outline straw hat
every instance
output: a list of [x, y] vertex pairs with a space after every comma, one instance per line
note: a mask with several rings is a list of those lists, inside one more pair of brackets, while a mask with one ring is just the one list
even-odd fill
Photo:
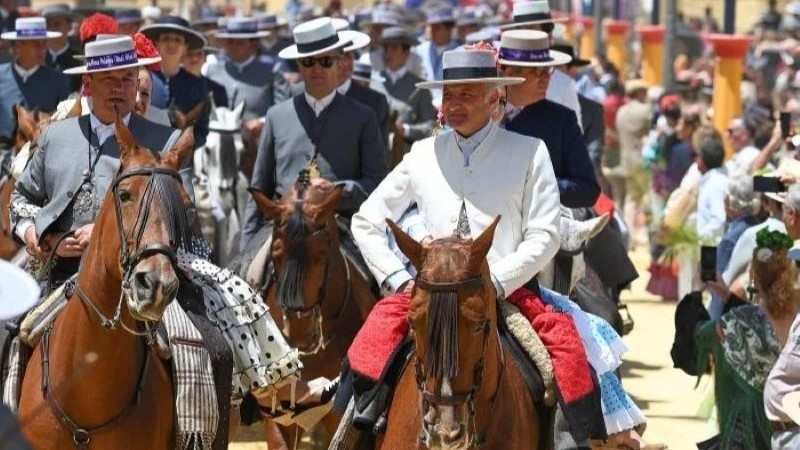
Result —
[[203, 48], [207, 43], [206, 38], [199, 32], [191, 28], [190, 23], [184, 18], [177, 16], [167, 16], [159, 18], [152, 24], [143, 27], [140, 31], [155, 43], [158, 42], [160, 34], [167, 32], [176, 33], [185, 37], [188, 48], [192, 50]]
[[551, 50], [547, 33], [541, 31], [520, 29], [506, 31], [501, 34], [501, 39], [498, 62], [503, 65], [527, 67], [548, 67], [568, 64], [572, 59], [569, 55], [555, 50]]
[[406, 29], [398, 26], [386, 28], [382, 31], [381, 39], [383, 44], [390, 43], [398, 43], [408, 45], [409, 47], [413, 47], [419, 44], [417, 37], [415, 36]]
[[370, 62], [365, 60], [359, 60], [354, 63], [354, 67], [353, 72], [351, 78], [361, 81], [368, 82], [376, 81], [381, 83], [386, 80], [381, 76], [373, 73], [372, 66]]
[[20, 316], [36, 304], [39, 298], [40, 292], [40, 288], [34, 279], [25, 272], [14, 265], [8, 262], [0, 260], [0, 320], [7, 320]]
[[85, 65], [64, 70], [64, 74], [75, 75], [124, 69], [150, 65], [161, 61], [161, 57], [143, 58], [138, 58], [136, 52], [133, 40], [130, 36], [120, 36], [100, 39], [86, 44], [84, 57], [86, 61]]
[[46, 19], [43, 17], [24, 17], [15, 19], [15, 31], [5, 32], [0, 35], [0, 39], [7, 40], [42, 40], [58, 38], [62, 36], [61, 32], [47, 31]]
[[500, 26], [503, 30], [541, 24], [563, 22], [567, 21], [567, 17], [554, 18], [551, 13], [548, 0], [536, 0], [532, 1], [518, 1], [513, 4], [513, 16], [512, 23]]
[[268, 37], [271, 33], [263, 29], [259, 29], [259, 22], [257, 18], [243, 17], [237, 17], [224, 20], [224, 26], [213, 34], [218, 38], [223, 39], [260, 39]]
[[498, 74], [494, 52], [490, 50], [474, 50], [454, 49], [443, 53], [443, 80], [419, 82], [415, 86], [419, 88], [436, 89], [447, 85], [466, 84], [491, 84], [498, 87], [522, 83], [525, 78], [511, 77], [502, 77]]
[[314, 56], [338, 49], [341, 49], [351, 44], [351, 41], [343, 40], [337, 32], [330, 18], [324, 17], [311, 20], [297, 25], [293, 30], [295, 44], [287, 47], [280, 51], [278, 57], [285, 59], [299, 59]]

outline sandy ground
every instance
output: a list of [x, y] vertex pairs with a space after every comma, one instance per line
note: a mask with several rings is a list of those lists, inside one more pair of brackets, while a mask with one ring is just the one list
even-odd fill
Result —
[[[631, 290], [624, 293], [623, 298], [628, 305], [635, 322], [635, 328], [625, 339], [630, 348], [623, 367], [623, 384], [649, 419], [646, 437], [648, 441], [664, 443], [672, 450], [687, 450], [696, 449], [695, 443], [703, 440], [711, 434], [706, 421], [696, 417], [702, 388], [695, 389], [696, 380], [673, 368], [669, 353], [674, 333], [673, 317], [675, 304], [661, 302], [658, 298], [646, 293], [648, 258], [645, 248], [641, 247], [632, 255], [641, 274]], [[266, 450], [263, 438], [261, 427], [252, 427], [240, 431], [234, 442], [228, 448], [232, 450]]]

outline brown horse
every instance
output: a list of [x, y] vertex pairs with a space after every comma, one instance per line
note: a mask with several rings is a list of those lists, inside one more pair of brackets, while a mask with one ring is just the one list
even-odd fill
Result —
[[[0, 184], [0, 260], [11, 260], [17, 253], [21, 247], [12, 235], [9, 210], [11, 194], [14, 190], [15, 180], [9, 174]], [[34, 141], [38, 138], [41, 128], [51, 119], [48, 114], [36, 111], [30, 112], [21, 105], [17, 105], [14, 110], [16, 117], [16, 129], [13, 140], [13, 155], [16, 156], [25, 143]]]
[[[308, 380], [319, 377], [334, 378], [339, 374], [342, 362], [350, 343], [376, 301], [368, 281], [344, 254], [340, 247], [339, 231], [335, 216], [335, 210], [343, 191], [325, 179], [312, 179], [308, 185], [299, 183], [276, 203], [259, 191], [251, 193], [263, 214], [275, 223], [271, 247], [271, 259], [275, 267], [274, 276], [266, 285], [264, 295], [273, 318], [282, 329], [289, 343], [300, 350], [304, 366], [303, 377]], [[328, 440], [332, 436], [339, 419], [330, 413], [322, 424]], [[272, 449], [284, 444], [274, 438], [274, 426], [267, 421], [267, 432]], [[294, 441], [296, 430], [282, 430], [286, 441]]]
[[179, 281], [175, 260], [175, 248], [185, 244], [190, 232], [186, 211], [190, 202], [180, 183], [177, 169], [193, 148], [192, 130], [187, 130], [173, 149], [159, 157], [137, 146], [132, 135], [118, 118], [115, 130], [120, 149], [121, 167], [100, 209], [89, 244], [85, 252], [74, 291], [67, 305], [34, 350], [24, 376], [19, 412], [24, 434], [35, 449], [96, 449], [165, 450], [174, 448], [174, 406], [172, 382], [166, 367], [147, 343], [150, 339], [148, 330], [157, 323], [178, 289]]
[[415, 241], [391, 222], [387, 220], [400, 248], [418, 270], [408, 315], [414, 342], [414, 355], [404, 370], [394, 393], [385, 434], [377, 443], [376, 448], [381, 450], [440, 449], [467, 449], [526, 450], [538, 448], [539, 434], [537, 413], [520, 371], [512, 357], [504, 352], [498, 334], [498, 306], [486, 259], [499, 217], [476, 240], [463, 240], [455, 237], [440, 239], [424, 245]]

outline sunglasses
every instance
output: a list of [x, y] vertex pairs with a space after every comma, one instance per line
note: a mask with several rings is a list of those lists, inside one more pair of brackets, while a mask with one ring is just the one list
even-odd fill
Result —
[[323, 68], [331, 68], [336, 60], [338, 58], [331, 56], [325, 56], [316, 58], [312, 57], [303, 58], [299, 59], [299, 64], [306, 68], [310, 68], [318, 64]]

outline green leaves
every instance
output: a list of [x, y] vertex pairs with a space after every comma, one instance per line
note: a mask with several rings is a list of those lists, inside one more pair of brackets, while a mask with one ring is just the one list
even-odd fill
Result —
[[794, 245], [794, 241], [785, 233], [775, 230], [771, 230], [767, 228], [764, 228], [757, 233], [756, 238], [757, 248], [767, 248], [774, 251], [785, 250], [791, 249]]

